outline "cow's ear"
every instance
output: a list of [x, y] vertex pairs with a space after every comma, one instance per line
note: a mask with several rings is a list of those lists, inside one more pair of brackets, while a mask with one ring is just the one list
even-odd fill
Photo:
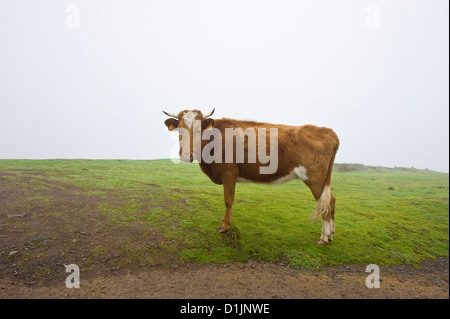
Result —
[[202, 128], [205, 129], [210, 129], [214, 127], [215, 123], [214, 119], [208, 118], [207, 118], [202, 121]]
[[167, 126], [169, 131], [171, 131], [177, 128], [178, 128], [178, 120], [173, 118], [170, 118], [165, 121], [165, 125]]

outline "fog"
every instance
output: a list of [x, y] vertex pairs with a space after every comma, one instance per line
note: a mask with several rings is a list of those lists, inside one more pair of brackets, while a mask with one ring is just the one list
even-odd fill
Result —
[[167, 117], [161, 111], [176, 112], [186, 109], [199, 109], [205, 113], [215, 108], [214, 118], [228, 117], [294, 125], [312, 124], [334, 128], [341, 142], [335, 162], [422, 168], [449, 172], [449, 2], [444, 0], [332, 1], [266, 1], [262, 0], [226, 1], [148, 1], [140, 0], [122, 1], [0, 0], [0, 159], [89, 158], [153, 159], [168, 158], [174, 141], [163, 122]]

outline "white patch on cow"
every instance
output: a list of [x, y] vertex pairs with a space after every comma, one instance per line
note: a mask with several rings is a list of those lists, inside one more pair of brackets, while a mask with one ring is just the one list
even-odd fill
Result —
[[300, 166], [298, 167], [293, 170], [296, 175], [301, 179], [304, 181], [306, 181], [308, 178], [306, 174], [306, 168], [302, 166]]
[[184, 122], [188, 128], [191, 128], [194, 120], [195, 120], [195, 118], [198, 113], [193, 111], [189, 111], [184, 113], [183, 118]]
[[304, 181], [308, 179], [307, 175], [306, 174], [306, 168], [302, 166], [301, 166], [294, 168], [290, 173], [284, 176], [279, 178], [271, 183], [275, 184], [279, 184], [293, 180], [297, 178], [299, 178], [303, 180]]

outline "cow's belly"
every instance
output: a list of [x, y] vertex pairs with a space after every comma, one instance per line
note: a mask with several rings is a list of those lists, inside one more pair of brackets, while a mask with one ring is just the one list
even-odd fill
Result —
[[306, 168], [302, 166], [298, 166], [291, 171], [287, 174], [282, 176], [272, 175], [259, 175], [258, 178], [254, 178], [245, 176], [246, 177], [240, 177], [242, 176], [237, 177], [237, 182], [255, 182], [260, 183], [279, 184], [287, 182], [298, 178], [304, 181], [308, 180], [307, 172]]

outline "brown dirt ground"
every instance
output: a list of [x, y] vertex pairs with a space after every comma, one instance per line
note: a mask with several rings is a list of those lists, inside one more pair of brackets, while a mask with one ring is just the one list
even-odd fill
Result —
[[[441, 258], [425, 261], [416, 267], [406, 265], [380, 266], [381, 281], [380, 288], [368, 289], [365, 285], [365, 265], [355, 265], [331, 267], [318, 271], [297, 270], [282, 263], [270, 263], [251, 261], [244, 263], [218, 264], [181, 264], [172, 256], [161, 256], [157, 254], [161, 237], [158, 231], [136, 221], [120, 226], [108, 224], [95, 210], [98, 205], [106, 202], [110, 203], [111, 199], [85, 195], [84, 191], [72, 185], [54, 181], [37, 172], [0, 172], [0, 299], [33, 298], [151, 298], [165, 299], [186, 298], [225, 298], [251, 299], [258, 298], [294, 299], [323, 298], [342, 299], [365, 298], [430, 298], [449, 299], [449, 258]], [[65, 287], [66, 274], [64, 264], [78, 264], [81, 272], [79, 289]], [[153, 263], [142, 263], [142, 254], [154, 254]]]
[[66, 274], [61, 266], [60, 278], [49, 281], [26, 282], [20, 276], [0, 278], [0, 298], [134, 298], [177, 299], [181, 298], [202, 299], [216, 298], [221, 299], [235, 298], [240, 299], [307, 299], [311, 298], [318, 299], [395, 299], [416, 298], [449, 299], [448, 270], [448, 258], [424, 262], [420, 268], [408, 266], [382, 266], [380, 270], [382, 278], [379, 289], [365, 287], [365, 266], [332, 267], [319, 271], [296, 270], [279, 264], [250, 262], [221, 265], [216, 264], [144, 267], [135, 270], [125, 269], [117, 271], [82, 273], [80, 277], [80, 288], [69, 289], [65, 285]]

